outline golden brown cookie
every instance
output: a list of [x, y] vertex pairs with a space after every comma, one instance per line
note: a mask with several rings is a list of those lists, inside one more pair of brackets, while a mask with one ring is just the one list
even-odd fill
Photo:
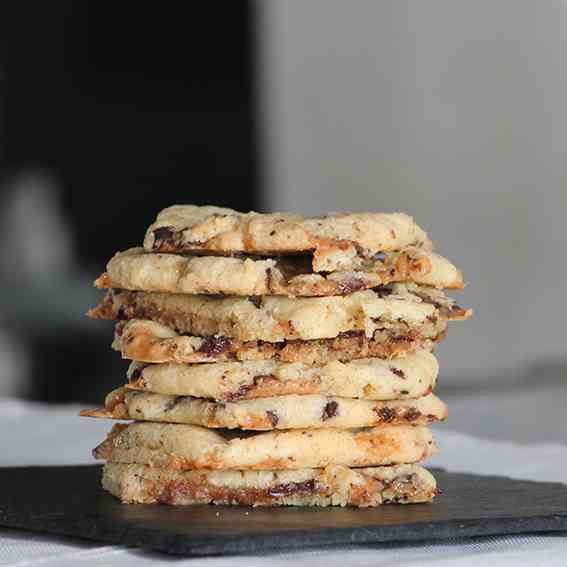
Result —
[[280, 363], [273, 359], [241, 362], [218, 362], [214, 364], [146, 364], [133, 361], [128, 370], [128, 387], [137, 390], [177, 396], [194, 396], [224, 402], [284, 395], [299, 395], [314, 394], [374, 400], [384, 400], [418, 398], [429, 393], [434, 389], [439, 368], [435, 356], [426, 350], [391, 360], [370, 358], [341, 362], [337, 360], [317, 365], [298, 363]]
[[88, 313], [92, 318], [121, 319], [147, 319], [167, 326], [182, 333], [203, 336], [220, 335], [241, 341], [255, 341], [278, 342], [286, 340], [305, 340], [333, 338], [350, 331], [363, 331], [369, 339], [376, 331], [404, 325], [418, 333], [432, 321], [441, 317], [449, 319], [467, 319], [472, 311], [461, 308], [441, 291], [412, 284], [392, 284], [383, 288], [361, 291], [344, 296], [305, 298], [292, 298], [276, 296], [219, 298], [215, 297], [116, 290], [109, 290], [101, 304]]
[[117, 288], [136, 291], [194, 294], [248, 295], [323, 296], [342, 295], [394, 282], [415, 282], [439, 288], [463, 288], [463, 281], [461, 272], [446, 259], [439, 255], [416, 248], [410, 248], [397, 253], [385, 253], [383, 258], [353, 262], [340, 271], [324, 273], [313, 272], [310, 258], [306, 256], [282, 256], [275, 258], [204, 256], [149, 253], [139, 247], [116, 254], [108, 263], [107, 272], [96, 280], [95, 285], [100, 288]]
[[342, 506], [371, 507], [391, 503], [406, 504], [432, 501], [437, 492], [436, 481], [429, 471], [418, 465], [399, 465], [383, 467], [350, 469], [342, 466], [329, 466], [323, 469], [310, 469], [271, 471], [183, 471], [132, 464], [121, 464], [109, 462], [103, 468], [102, 487], [125, 503], [156, 503], [174, 505], [213, 504], [248, 506]]
[[430, 431], [424, 426], [391, 425], [369, 428], [347, 429], [312, 429], [260, 432], [247, 432], [235, 430], [215, 430], [191, 425], [136, 422], [125, 425], [115, 425], [107, 437], [93, 452], [94, 458], [126, 464], [140, 464], [177, 469], [268, 470], [315, 468], [323, 468], [331, 464], [358, 467], [377, 466], [414, 463], [425, 459], [436, 452], [436, 446]]
[[81, 411], [81, 416], [198, 425], [204, 427], [264, 431], [278, 429], [303, 429], [327, 427], [346, 428], [369, 427], [387, 424], [403, 425], [407, 424], [422, 425], [447, 419], [447, 406], [432, 393], [417, 399], [378, 401], [316, 395], [290, 395], [229, 402], [220, 402], [188, 396], [175, 396], [136, 391], [121, 387], [107, 395], [104, 408]]
[[276, 254], [295, 254], [303, 252], [313, 252], [313, 271], [337, 271], [357, 257], [370, 258], [383, 251], [401, 250], [410, 246], [431, 250], [431, 243], [426, 234], [406, 213], [332, 213], [319, 218], [307, 218], [297, 215], [277, 213], [272, 214], [242, 213], [230, 209], [208, 206], [176, 205], [164, 209], [147, 231], [144, 242], [146, 251], [183, 253], [192, 252], [226, 254], [243, 253], [266, 255]]
[[446, 334], [447, 320], [443, 318], [430, 320], [418, 331], [400, 322], [375, 332], [369, 339], [362, 330], [343, 333], [336, 338], [305, 341], [297, 340], [274, 343], [259, 341], [244, 342], [221, 336], [202, 337], [180, 334], [168, 327], [151, 321], [135, 319], [117, 323], [112, 347], [127, 359], [150, 363], [206, 363], [232, 361], [253, 361], [273, 359], [282, 362], [300, 362], [306, 364], [319, 365], [336, 360], [345, 362], [355, 359], [374, 357], [389, 359], [420, 350], [433, 350]]

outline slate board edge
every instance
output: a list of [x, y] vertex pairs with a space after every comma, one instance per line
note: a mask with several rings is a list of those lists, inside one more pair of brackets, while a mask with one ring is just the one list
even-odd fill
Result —
[[70, 521], [60, 518], [36, 522], [14, 516], [9, 517], [0, 513], [0, 525], [10, 528], [18, 528], [33, 532], [75, 537], [80, 539], [153, 550], [173, 555], [198, 556], [226, 555], [314, 547], [325, 547], [349, 544], [402, 543], [475, 537], [532, 533], [558, 532], [567, 530], [567, 515], [535, 516], [528, 518], [510, 518], [502, 517], [492, 520], [457, 520], [426, 524], [404, 524], [388, 526], [345, 528], [320, 528], [315, 538], [309, 533], [285, 530], [253, 538], [245, 535], [225, 536], [221, 542], [213, 537], [202, 536], [189, 539], [158, 534], [153, 530], [144, 530], [137, 527], [135, 535], [127, 529], [117, 529], [116, 525], [103, 522], [93, 523], [92, 517]]

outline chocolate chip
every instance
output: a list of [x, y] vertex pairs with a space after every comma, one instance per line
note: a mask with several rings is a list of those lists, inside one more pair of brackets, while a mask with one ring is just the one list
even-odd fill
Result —
[[344, 338], [350, 338], [359, 337], [363, 335], [365, 331], [354, 330], [350, 330], [352, 331], [346, 331], [340, 334], [339, 337]]
[[256, 308], [260, 308], [262, 303], [262, 297], [260, 296], [249, 296], [248, 299], [251, 303], [255, 305]]
[[209, 337], [201, 347], [199, 351], [210, 357], [221, 353], [227, 350], [231, 347], [232, 343], [231, 339], [224, 336], [212, 336], [214, 337]]
[[143, 371], [147, 365], [140, 365], [133, 370], [129, 377], [129, 383], [133, 383], [137, 381], [141, 378]]
[[348, 294], [361, 289], [365, 288], [365, 282], [359, 278], [352, 277], [338, 284], [338, 289], [339, 293], [344, 294]]
[[269, 234], [271, 235], [269, 236], [274, 236], [276, 233], [275, 229], [274, 231], [273, 229]]
[[269, 495], [275, 497], [287, 496], [300, 493], [307, 494], [312, 493], [315, 489], [315, 482], [312, 478], [311, 480], [300, 482], [294, 482], [276, 485], [269, 489], [268, 492]]
[[394, 335], [389, 337], [389, 341], [392, 343], [399, 343], [410, 342], [413, 338], [407, 335]]
[[120, 321], [125, 320], [127, 320], [127, 315], [126, 306], [122, 305], [120, 305], [117, 310], [116, 319]]
[[173, 240], [174, 234], [172, 227], [160, 227], [153, 231], [155, 241], [153, 246], [157, 248], [164, 244], [169, 243]]
[[390, 367], [390, 371], [399, 377], [403, 379], [405, 379], [405, 374], [403, 370], [394, 367]]
[[411, 484], [415, 482], [416, 478], [414, 474], [405, 474], [407, 475], [402, 475], [395, 478], [393, 482], [395, 482], [398, 486], [403, 485]]
[[257, 386], [254, 384], [243, 384], [237, 391], [227, 396], [226, 399], [227, 401], [232, 402], [240, 399], [244, 397], [252, 390]]
[[266, 415], [272, 426], [272, 427], [276, 427], [279, 421], [279, 417], [275, 411], [268, 410], [267, 412], [266, 410]]
[[419, 418], [422, 414], [416, 408], [412, 407], [413, 408], [410, 408], [406, 411], [404, 416], [406, 420], [411, 422], [414, 421]]
[[338, 415], [338, 403], [335, 401], [329, 401], [325, 406], [322, 413], [321, 420], [325, 421], [334, 417]]
[[171, 411], [181, 400], [183, 396], [175, 396], [175, 397], [167, 402], [164, 406], [164, 411], [167, 412]]
[[396, 417], [396, 411], [390, 407], [385, 406], [387, 407], [375, 408], [373, 409], [382, 422], [389, 423], [393, 421]]
[[407, 390], [402, 390], [401, 389], [400, 394], [404, 395], [408, 395], [409, 393], [409, 391]]
[[383, 286], [380, 286], [374, 289], [374, 291], [380, 299], [381, 298], [387, 297], [393, 293], [393, 288], [386, 285]]

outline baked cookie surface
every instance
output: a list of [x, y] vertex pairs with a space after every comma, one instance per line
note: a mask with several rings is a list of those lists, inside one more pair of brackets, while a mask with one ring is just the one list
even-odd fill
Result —
[[441, 288], [463, 288], [462, 274], [451, 262], [439, 255], [416, 248], [406, 249], [398, 253], [385, 253], [383, 258], [353, 262], [339, 271], [327, 273], [313, 273], [310, 259], [305, 256], [290, 256], [273, 258], [205, 256], [149, 253], [138, 247], [116, 254], [108, 263], [106, 273], [96, 280], [95, 285], [100, 288], [117, 288], [129, 290], [193, 294], [315, 296], [343, 295], [354, 291], [368, 289], [393, 282], [414, 282]]
[[309, 251], [313, 252], [313, 271], [336, 271], [356, 257], [370, 258], [379, 252], [397, 250], [412, 246], [429, 250], [433, 247], [426, 234], [409, 215], [402, 213], [334, 213], [318, 218], [306, 218], [299, 215], [276, 213], [272, 214], [242, 213], [229, 209], [217, 207], [202, 207], [190, 205], [176, 205], [162, 210], [145, 234], [144, 247], [147, 251], [183, 253], [190, 252], [202, 252], [226, 254], [241, 253], [268, 255], [275, 254], [293, 254]]
[[219, 298], [215, 297], [116, 290], [109, 290], [100, 305], [89, 312], [90, 317], [108, 319], [148, 319], [167, 326], [182, 333], [204, 336], [220, 335], [241, 341], [253, 341], [278, 342], [286, 340], [305, 340], [333, 338], [350, 331], [363, 331], [368, 338], [372, 337], [375, 331], [404, 325], [419, 332], [431, 322], [442, 317], [448, 319], [467, 319], [470, 315], [470, 310], [462, 309], [441, 291], [412, 284], [392, 284], [373, 290], [360, 291], [344, 296], [305, 298], [292, 298], [275, 296]]
[[121, 387], [108, 394], [105, 401], [105, 407], [81, 412], [81, 416], [197, 425], [205, 427], [262, 431], [278, 429], [303, 429], [327, 427], [345, 428], [370, 427], [385, 424], [399, 425], [406, 424], [424, 425], [447, 418], [447, 406], [432, 393], [417, 399], [377, 401], [315, 395], [290, 395], [229, 402], [216, 402], [205, 399], [186, 396], [175, 396], [135, 391]]
[[437, 491], [436, 482], [430, 472], [418, 465], [398, 465], [383, 467], [351, 469], [343, 466], [329, 466], [323, 469], [310, 469], [270, 471], [183, 471], [150, 467], [145, 465], [109, 463], [104, 464], [102, 482], [103, 488], [125, 503], [159, 503], [175, 505], [211, 504], [254, 506], [343, 506], [370, 507], [392, 503], [415, 503], [432, 501]]
[[273, 470], [311, 468], [323, 468], [331, 464], [359, 467], [417, 463], [435, 453], [437, 449], [431, 433], [425, 426], [389, 425], [368, 428], [346, 429], [313, 429], [260, 432], [247, 432], [235, 430], [214, 430], [192, 425], [136, 422], [115, 425], [104, 441], [94, 449], [93, 456], [98, 459], [127, 464], [140, 464], [177, 469]]
[[427, 351], [419, 351], [403, 357], [388, 361], [377, 358], [360, 359], [347, 362], [333, 361], [317, 366], [300, 363], [280, 363], [274, 360], [234, 362], [210, 364], [181, 364], [169, 363], [148, 365], [133, 361], [128, 370], [129, 388], [162, 394], [200, 397], [221, 401], [233, 401], [296, 394], [314, 394], [374, 400], [384, 400], [418, 398], [434, 390], [438, 372], [438, 363], [434, 355]]
[[318, 365], [337, 360], [345, 362], [355, 359], [374, 357], [388, 359], [420, 350], [433, 350], [440, 341], [444, 339], [448, 320], [440, 318], [429, 320], [419, 331], [401, 323], [374, 332], [370, 339], [362, 330], [344, 333], [333, 339], [283, 341], [275, 343], [259, 341], [239, 341], [220, 335], [205, 337], [180, 334], [169, 327], [151, 321], [135, 319], [117, 323], [112, 347], [121, 353], [123, 358], [148, 363], [212, 363], [229, 361], [276, 360], [282, 362], [300, 362], [306, 364]]

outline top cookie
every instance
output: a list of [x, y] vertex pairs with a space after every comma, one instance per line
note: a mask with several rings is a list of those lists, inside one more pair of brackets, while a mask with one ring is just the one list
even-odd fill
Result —
[[147, 231], [144, 242], [144, 248], [149, 251], [182, 253], [189, 252], [244, 253], [264, 255], [269, 254], [293, 254], [310, 251], [314, 252], [314, 271], [335, 271], [345, 262], [351, 263], [354, 256], [370, 257], [382, 251], [399, 250], [413, 245], [431, 251], [432, 245], [426, 233], [405, 213], [333, 213], [317, 218], [307, 218], [297, 215], [278, 213], [269, 214], [241, 213], [230, 209], [211, 206], [177, 205], [164, 209]]

